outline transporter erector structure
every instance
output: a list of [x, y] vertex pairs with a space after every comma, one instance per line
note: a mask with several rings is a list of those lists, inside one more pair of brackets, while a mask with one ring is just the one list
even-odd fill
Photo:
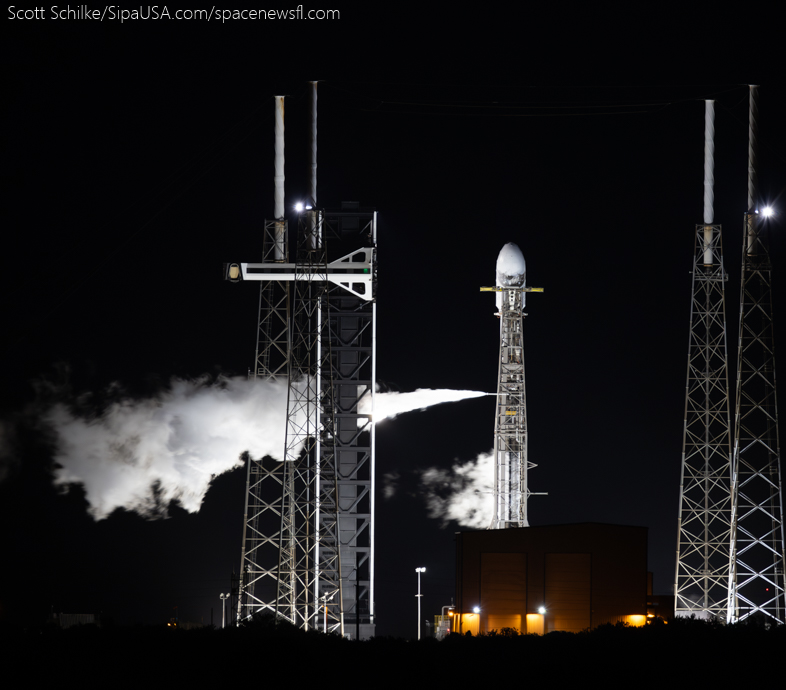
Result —
[[493, 506], [493, 517], [488, 529], [498, 529], [529, 526], [527, 506], [529, 496], [534, 494], [528, 488], [528, 472], [537, 465], [529, 461], [527, 443], [528, 439], [523, 340], [522, 341], [525, 298], [526, 292], [543, 292], [543, 288], [527, 288], [526, 283], [526, 265], [522, 252], [515, 243], [507, 243], [497, 257], [495, 287], [480, 288], [484, 291], [496, 292], [497, 315], [500, 319], [500, 338], [498, 380], [495, 407]]

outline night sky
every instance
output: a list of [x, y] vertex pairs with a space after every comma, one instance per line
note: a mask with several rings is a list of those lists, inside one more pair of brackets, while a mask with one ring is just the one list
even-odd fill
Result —
[[[723, 225], [730, 350], [736, 343], [742, 223], [747, 187], [747, 85], [724, 82], [687, 85], [512, 77], [478, 68], [455, 73], [405, 69], [376, 74], [360, 65], [338, 69], [318, 57], [334, 45], [324, 36], [315, 44], [285, 25], [275, 40], [252, 27], [5, 22], [11, 37], [4, 49], [3, 251], [0, 256], [3, 303], [1, 543], [5, 545], [0, 612], [3, 621], [38, 620], [50, 611], [102, 612], [119, 623], [162, 623], [173, 617], [220, 623], [220, 599], [239, 563], [245, 476], [241, 469], [216, 478], [198, 515], [171, 505], [168, 519], [150, 521], [122, 511], [95, 523], [79, 488], [62, 495], [51, 485], [51, 434], [38, 421], [49, 400], [75, 401], [89, 391], [99, 400], [115, 381], [130, 398], [144, 398], [164, 388], [172, 377], [245, 376], [254, 359], [258, 287], [222, 281], [222, 262], [261, 260], [261, 226], [273, 208], [273, 95], [286, 94], [286, 202], [289, 209], [308, 189], [308, 79], [319, 79], [319, 205], [333, 209], [350, 200], [379, 212], [378, 380], [395, 391], [425, 388], [495, 390], [499, 334], [492, 296], [478, 290], [493, 283], [496, 257], [505, 242], [517, 242], [527, 261], [528, 283], [546, 290], [528, 297], [525, 331], [532, 490], [549, 492], [529, 503], [532, 525], [594, 521], [647, 526], [656, 593], [670, 593], [673, 584], [694, 226], [702, 221], [704, 98], [716, 98], [715, 220]], [[377, 633], [410, 636], [416, 633], [415, 567], [423, 566], [424, 614], [435, 615], [454, 595], [454, 532], [460, 527], [428, 517], [418, 472], [470, 461], [493, 445], [493, 399], [479, 398], [398, 417], [377, 427]], [[786, 214], [786, 91], [781, 84], [760, 84], [760, 184], [762, 195]], [[783, 215], [771, 220], [776, 310], [786, 263]], [[784, 343], [784, 315], [776, 311], [776, 340]], [[384, 499], [385, 475], [397, 478], [393, 497]], [[339, 46], [345, 58], [353, 54], [343, 33]]]

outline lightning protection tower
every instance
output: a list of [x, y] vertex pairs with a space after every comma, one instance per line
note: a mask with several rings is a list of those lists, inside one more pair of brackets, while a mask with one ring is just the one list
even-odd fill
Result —
[[528, 471], [537, 465], [528, 461], [526, 399], [523, 343], [522, 336], [526, 292], [542, 292], [543, 288], [526, 288], [526, 268], [523, 256], [517, 245], [508, 242], [498, 255], [496, 287], [480, 290], [496, 292], [500, 332], [499, 369], [496, 401], [494, 453], [493, 516], [489, 529], [497, 529], [528, 526], [527, 501], [532, 492], [528, 489]]
[[[255, 458], [249, 454], [246, 458], [247, 479], [246, 484], [240, 579], [237, 603], [237, 621], [243, 620], [256, 613], [274, 613], [276, 608], [284, 480], [284, 464], [269, 457]], [[290, 344], [290, 283], [277, 269], [289, 261], [288, 223], [285, 217], [284, 194], [284, 96], [275, 96], [274, 220], [265, 220], [263, 234], [263, 264], [269, 268], [268, 279], [260, 281], [259, 306], [255, 362], [253, 377], [282, 387], [287, 385]], [[234, 282], [243, 279], [241, 268], [237, 263], [225, 266], [226, 278]]]
[[756, 171], [757, 107], [757, 86], [751, 86], [749, 96], [748, 209], [744, 216], [742, 265], [733, 465], [734, 529], [731, 622], [741, 621], [753, 616], [761, 616], [767, 622], [786, 623], [786, 602], [784, 598], [784, 533], [773, 332], [772, 293], [772, 273], [766, 224], [760, 221]]
[[731, 556], [731, 453], [725, 289], [727, 277], [723, 264], [721, 226], [713, 223], [714, 102], [708, 99], [705, 103], [705, 140], [704, 223], [696, 226], [692, 278], [692, 291], [680, 495], [675, 594], [675, 615], [726, 621], [728, 609]]

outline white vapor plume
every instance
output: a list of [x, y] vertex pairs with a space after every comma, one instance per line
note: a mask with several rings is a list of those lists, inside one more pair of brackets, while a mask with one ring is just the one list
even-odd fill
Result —
[[463, 526], [477, 529], [488, 528], [493, 516], [493, 491], [494, 463], [493, 452], [491, 451], [465, 463], [457, 463], [449, 470], [430, 468], [421, 472], [421, 485], [425, 495], [429, 516], [441, 520], [443, 528], [452, 520]]
[[[56, 444], [54, 482], [63, 489], [76, 483], [84, 487], [91, 515], [98, 520], [106, 518], [117, 508], [134, 511], [146, 518], [164, 517], [172, 500], [191, 513], [199, 510], [213, 478], [242, 464], [241, 454], [247, 452], [257, 459], [267, 455], [283, 461], [286, 424], [287, 384], [237, 378], [220, 378], [213, 383], [202, 377], [196, 380], [173, 379], [168, 388], [147, 399], [124, 399], [110, 404], [98, 415], [89, 416], [75, 412], [66, 404], [56, 403], [43, 416], [54, 432]], [[486, 395], [482, 392], [421, 389], [411, 393], [380, 393], [376, 395], [376, 421], [441, 403]], [[360, 403], [361, 412], [370, 407], [370, 395]], [[394, 479], [385, 493], [396, 493]]]
[[400, 478], [400, 474], [395, 471], [394, 471], [383, 474], [383, 495], [386, 500], [391, 498], [397, 493]]
[[55, 473], [55, 484], [64, 487], [75, 483], [84, 485], [91, 515], [99, 521], [118, 508], [134, 511], [147, 518], [166, 515], [167, 506], [175, 499], [188, 512], [198, 512], [213, 477], [242, 464], [241, 454], [247, 451], [254, 457], [270, 456], [283, 460], [287, 388], [285, 384], [233, 378], [222, 378], [211, 384], [203, 379], [192, 381], [173, 379], [169, 388], [151, 399], [114, 402], [97, 418], [85, 418], [74, 414], [63, 404], [54, 405], [45, 416], [56, 433], [57, 448], [54, 460], [61, 466]]
[[[413, 392], [388, 392], [376, 393], [375, 400], [374, 421], [378, 422], [384, 419], [390, 419], [407, 412], [424, 409], [431, 406], [448, 402], [453, 402], [488, 395], [484, 392], [447, 389], [418, 389]], [[361, 399], [358, 409], [360, 414], [371, 414], [371, 396], [367, 394]]]

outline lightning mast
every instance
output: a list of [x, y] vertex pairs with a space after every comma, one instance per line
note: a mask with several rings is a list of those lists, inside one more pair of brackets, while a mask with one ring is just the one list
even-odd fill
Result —
[[727, 277], [723, 264], [721, 226], [713, 223], [714, 101], [708, 99], [705, 103], [705, 136], [704, 223], [696, 226], [692, 278], [692, 293], [679, 511], [675, 595], [675, 614], [725, 621], [727, 617], [731, 558], [731, 452], [725, 288]]
[[[243, 620], [258, 612], [274, 613], [276, 609], [279, 572], [279, 560], [284, 480], [284, 464], [267, 457], [257, 459], [248, 454], [246, 461], [247, 475], [237, 620]], [[289, 282], [274, 274], [260, 282], [258, 323], [254, 378], [282, 386], [286, 385], [289, 365], [290, 337], [290, 297]], [[288, 225], [285, 216], [284, 193], [284, 96], [275, 96], [274, 220], [265, 220], [263, 235], [263, 263], [269, 266], [279, 266], [288, 261]], [[240, 265], [232, 264], [226, 267], [226, 278], [238, 282], [242, 277]]]
[[760, 615], [768, 623], [786, 623], [783, 510], [774, 354], [772, 298], [772, 273], [766, 224], [760, 221], [756, 170], [757, 86], [749, 86], [749, 103], [748, 209], [744, 217], [740, 312], [733, 465], [734, 535], [732, 550], [733, 571], [731, 586], [729, 620], [735, 622]]
[[529, 526], [527, 510], [528, 497], [533, 494], [528, 487], [528, 471], [537, 465], [528, 461], [526, 401], [523, 342], [523, 323], [526, 292], [542, 292], [543, 288], [526, 288], [526, 268], [523, 256], [517, 245], [508, 242], [502, 249], [497, 260], [497, 287], [480, 290], [496, 292], [500, 332], [499, 369], [495, 418], [493, 506], [493, 517], [489, 529]]

